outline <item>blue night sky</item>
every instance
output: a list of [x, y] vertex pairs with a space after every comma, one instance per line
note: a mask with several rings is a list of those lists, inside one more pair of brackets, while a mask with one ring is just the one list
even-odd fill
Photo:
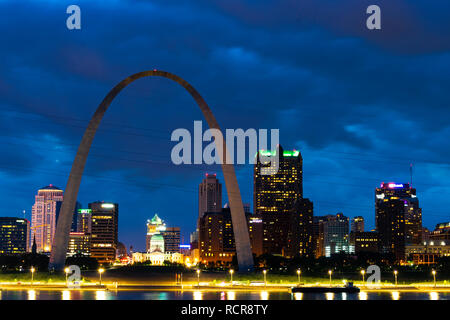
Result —
[[[188, 80], [208, 102], [222, 128], [279, 128], [281, 145], [286, 149], [300, 149], [304, 159], [304, 194], [314, 202], [314, 215], [342, 213], [350, 217], [363, 215], [369, 229], [374, 227], [374, 190], [382, 181], [409, 182], [409, 163], [414, 163], [413, 183], [423, 209], [423, 225], [433, 229], [436, 223], [449, 220], [450, 194], [450, 1], [284, 0], [184, 0], [32, 1], [0, 0], [0, 140], [2, 147], [0, 162], [0, 216], [21, 216], [23, 209], [29, 219], [37, 188], [52, 184], [64, 189], [76, 149], [90, 118], [105, 95], [119, 81], [132, 73], [155, 68], [172, 72]], [[79, 200], [85, 208], [89, 202], [101, 200], [119, 202], [119, 240], [138, 249], [145, 248], [145, 222], [157, 212], [169, 226], [180, 226], [186, 242], [195, 225], [198, 209], [197, 187], [206, 172], [216, 172], [223, 183], [220, 168], [203, 165], [174, 166], [170, 160], [170, 152], [175, 143], [170, 141], [171, 132], [178, 128], [193, 129], [193, 120], [203, 120], [202, 114], [190, 96], [179, 86], [165, 79], [149, 78], [132, 84], [118, 96], [105, 116], [92, 147], [79, 193]], [[252, 165], [241, 165], [237, 170], [243, 201], [253, 203]], [[370, 31], [365, 28], [366, 7], [377, 3], [382, 9], [382, 30]], [[81, 6], [82, 30], [70, 31], [66, 28], [66, 9], [71, 3]]]

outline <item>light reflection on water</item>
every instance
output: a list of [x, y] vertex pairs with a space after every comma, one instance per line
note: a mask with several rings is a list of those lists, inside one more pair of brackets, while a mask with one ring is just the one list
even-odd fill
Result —
[[323, 293], [295, 293], [267, 291], [220, 291], [216, 292], [199, 290], [191, 291], [123, 291], [98, 290], [96, 291], [86, 290], [39, 290], [35, 289], [27, 290], [7, 290], [3, 289], [0, 293], [0, 300], [450, 300], [450, 292], [408, 292], [404, 291], [384, 292], [372, 292], [362, 291], [356, 294], [342, 293], [343, 294]]
[[294, 293], [294, 300], [302, 300], [303, 298], [303, 293], [299, 292], [295, 292], [297, 293]]
[[66, 291], [62, 291], [62, 300], [71, 300], [71, 294], [69, 290], [64, 290]]
[[100, 291], [96, 291], [96, 300], [106, 300], [106, 294], [104, 290], [98, 290]]
[[31, 289], [32, 290], [28, 290], [28, 300], [36, 300], [36, 291]]
[[400, 296], [400, 293], [396, 291], [391, 293], [392, 295], [392, 300], [399, 300]]
[[362, 300], [367, 300], [368, 298], [368, 296], [366, 292], [361, 291], [359, 294], [359, 299]]
[[228, 291], [230, 292], [227, 292], [227, 300], [235, 300], [236, 298], [236, 293], [232, 291]]
[[203, 295], [201, 291], [194, 291], [193, 295], [193, 299], [196, 300], [203, 300]]
[[260, 296], [261, 300], [268, 300], [269, 298], [269, 293], [266, 291], [262, 291], [260, 294], [261, 298]]

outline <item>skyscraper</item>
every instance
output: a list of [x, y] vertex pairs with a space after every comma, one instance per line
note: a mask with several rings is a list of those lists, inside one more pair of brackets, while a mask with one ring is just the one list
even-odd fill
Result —
[[78, 230], [78, 217], [79, 211], [81, 208], [81, 203], [77, 201], [75, 205], [75, 207], [73, 215], [72, 223], [71, 228], [71, 232], [77, 232]]
[[382, 183], [380, 187], [375, 190], [376, 229], [379, 234], [379, 238], [380, 252], [393, 254], [398, 261], [405, 259], [405, 244], [417, 244], [421, 243], [422, 225], [422, 213], [416, 193], [416, 190], [408, 184], [388, 183]]
[[[263, 249], [264, 253], [275, 254], [281, 254], [287, 257], [298, 254], [302, 255], [303, 249], [297, 252], [291, 248], [300, 248], [300, 242], [304, 243], [299, 237], [298, 233], [299, 229], [293, 230], [293, 225], [308, 226], [307, 230], [304, 227], [302, 233], [309, 229], [310, 234], [302, 235], [303, 239], [312, 238], [312, 229], [308, 227], [310, 224], [312, 228], [312, 203], [303, 198], [302, 175], [302, 157], [299, 151], [286, 151], [279, 145], [275, 151], [260, 150], [257, 156], [257, 160], [254, 167], [254, 206], [255, 214], [261, 215], [263, 223]], [[261, 169], [270, 166], [262, 163], [259, 158], [259, 154], [270, 158], [278, 156], [279, 164], [277, 173], [269, 175], [265, 175], [261, 174]], [[296, 212], [294, 215], [293, 210], [297, 203]]]
[[29, 244], [28, 237], [30, 224], [28, 220], [20, 218], [10, 217], [0, 217], [0, 254], [19, 254], [27, 252]]
[[31, 228], [30, 245], [32, 245], [34, 238], [36, 239], [36, 246], [37, 252], [50, 252], [52, 247], [53, 240], [60, 208], [63, 200], [63, 190], [60, 189], [50, 184], [49, 186], [39, 189], [38, 193], [35, 197], [35, 203], [32, 208]]
[[69, 237], [69, 241], [67, 255], [69, 257], [71, 257], [75, 255], [80, 256], [90, 256], [91, 239], [91, 235], [83, 232], [70, 232]]
[[161, 232], [164, 239], [164, 243], [165, 247], [164, 251], [168, 253], [180, 253], [180, 228], [178, 227], [167, 227], [165, 231]]
[[353, 218], [352, 217], [351, 224], [351, 232], [364, 232], [364, 219], [362, 216], [358, 216]]
[[198, 218], [200, 219], [205, 212], [220, 212], [222, 208], [222, 186], [218, 179], [216, 178], [216, 174], [208, 174], [208, 172], [202, 182], [199, 186], [199, 209]]
[[325, 256], [328, 257], [332, 254], [338, 254], [342, 252], [349, 253], [354, 253], [354, 248], [350, 246], [349, 231], [349, 219], [341, 213], [334, 215], [327, 215], [323, 222], [324, 246]]
[[303, 198], [297, 200], [290, 214], [291, 217], [287, 248], [285, 256], [290, 257], [294, 257], [298, 255], [305, 257], [313, 257], [314, 253], [313, 232], [313, 204], [309, 199]]
[[352, 231], [350, 234], [350, 243], [354, 246], [355, 254], [360, 254], [358, 253], [367, 252], [376, 253], [379, 251], [378, 236], [378, 232], [366, 232]]
[[118, 243], [118, 203], [111, 203], [96, 201], [98, 202], [89, 203], [88, 207], [92, 210], [91, 243], [91, 247], [90, 252], [92, 257], [97, 259], [99, 263], [113, 263], [116, 257], [116, 251]]
[[90, 209], [78, 209], [78, 214], [77, 218], [78, 218], [77, 228], [77, 232], [81, 232], [86, 234], [90, 234], [91, 233], [92, 223], [92, 210]]
[[[236, 253], [234, 234], [232, 223], [230, 208], [226, 207], [219, 212], [205, 212], [199, 222], [199, 257], [201, 261], [206, 263], [210, 262], [217, 263], [228, 263], [232, 261], [233, 257]], [[261, 218], [246, 211], [247, 225], [249, 229], [249, 235], [251, 242], [252, 250], [253, 254], [260, 255], [262, 252], [262, 243], [260, 242], [262, 238]]]
[[323, 227], [327, 217], [325, 216], [314, 216], [313, 219], [313, 239], [314, 255], [316, 259], [320, 257], [325, 256], [324, 241], [324, 229]]

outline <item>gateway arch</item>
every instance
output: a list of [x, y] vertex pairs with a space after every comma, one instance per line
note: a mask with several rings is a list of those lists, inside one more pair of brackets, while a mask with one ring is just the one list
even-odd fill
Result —
[[[108, 94], [101, 103], [90, 121], [79, 146], [74, 160], [66, 187], [63, 202], [60, 211], [50, 258], [50, 269], [60, 270], [64, 269], [69, 239], [69, 235], [75, 206], [83, 172], [91, 145], [98, 127], [104, 115], [114, 98], [129, 84], [141, 78], [153, 76], [167, 78], [177, 83], [187, 90], [194, 99], [201, 110], [210, 128], [221, 130], [215, 118], [208, 105], [197, 91], [186, 81], [178, 76], [168, 72], [157, 70], [145, 71], [134, 74], [126, 78], [116, 85]], [[245, 272], [253, 269], [253, 259], [245, 214], [238, 184], [233, 164], [228, 164], [223, 160], [222, 168], [226, 186], [231, 212], [239, 270]], [[222, 141], [217, 141], [217, 151], [221, 159], [226, 159], [227, 152], [225, 142], [222, 134]], [[223, 154], [220, 146], [221, 144], [223, 147]]]

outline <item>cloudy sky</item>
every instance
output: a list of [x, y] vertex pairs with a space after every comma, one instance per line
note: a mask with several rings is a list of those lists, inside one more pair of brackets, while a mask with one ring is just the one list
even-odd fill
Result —
[[[450, 220], [450, 119], [450, 5], [449, 1], [283, 0], [187, 0], [29, 1], [0, 0], [0, 140], [2, 147], [0, 162], [0, 216], [21, 216], [24, 209], [28, 219], [38, 188], [51, 184], [64, 188], [78, 144], [90, 118], [105, 95], [118, 82], [130, 74], [155, 68], [172, 72], [186, 79], [203, 95], [223, 128], [279, 128], [281, 144], [286, 149], [300, 149], [304, 159], [304, 194], [314, 202], [314, 215], [342, 212], [349, 217], [363, 215], [369, 229], [374, 227], [374, 188], [384, 181], [408, 182], [410, 162], [414, 164], [413, 186], [417, 188], [426, 228], [434, 228], [436, 223]], [[193, 121], [204, 119], [191, 97], [177, 85], [165, 79], [149, 78], [133, 83], [115, 99], [102, 123], [92, 146], [79, 194], [79, 201], [86, 207], [89, 202], [101, 200], [118, 202], [120, 207], [119, 240], [140, 250], [145, 247], [145, 221], [157, 213], [171, 226], [181, 226], [185, 244], [196, 222], [198, 184], [206, 172], [216, 172], [223, 182], [220, 168], [203, 165], [175, 166], [170, 162], [171, 132], [178, 128], [193, 129]], [[244, 202], [252, 203], [252, 166], [247, 165], [236, 168]], [[365, 27], [366, 7], [378, 3], [382, 14], [382, 29], [371, 31]], [[81, 30], [68, 30], [66, 9], [71, 3], [81, 6]]]

